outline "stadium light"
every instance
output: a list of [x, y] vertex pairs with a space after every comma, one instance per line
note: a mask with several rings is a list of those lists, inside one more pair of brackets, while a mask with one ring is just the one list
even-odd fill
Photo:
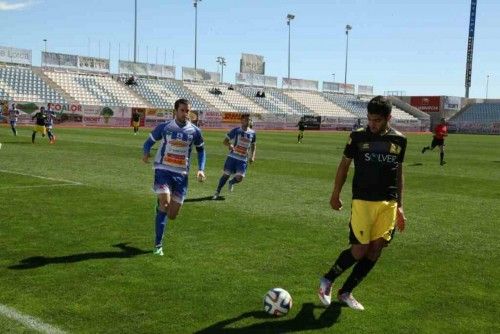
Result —
[[195, 34], [194, 53], [194, 61], [195, 77], [196, 79], [197, 63], [197, 13], [198, 3], [202, 1], [200, 0], [193, 0], [193, 5], [195, 9]]
[[489, 74], [487, 75], [486, 76], [486, 91], [485, 98], [487, 101], [488, 97], [488, 93], [489, 81], [490, 74]]
[[137, 0], [135, 0], [135, 8], [134, 23], [135, 21], [134, 28], [134, 63], [136, 63], [137, 59]]
[[44, 51], [47, 52], [47, 39], [43, 39], [44, 45]]
[[348, 24], [347, 24], [345, 28], [346, 38], [346, 50], [345, 65], [345, 69], [344, 88], [344, 94], [346, 94], [347, 73], [348, 59], [348, 45], [349, 35], [349, 31], [352, 30], [352, 26]]
[[221, 83], [223, 83], [223, 76], [224, 66], [226, 66], [226, 61], [224, 57], [222, 57], [218, 56], [216, 61], [221, 67]]
[[334, 83], [335, 81], [335, 73], [332, 73], [333, 81]]
[[290, 55], [291, 33], [291, 19], [292, 21], [295, 17], [295, 15], [291, 14], [287, 14], [287, 23], [289, 32], [288, 41], [288, 81], [290, 81]]

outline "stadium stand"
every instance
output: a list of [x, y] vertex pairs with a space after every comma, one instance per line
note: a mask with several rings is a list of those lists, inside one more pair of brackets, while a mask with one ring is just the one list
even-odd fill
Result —
[[[310, 115], [314, 113], [296, 101], [285, 95], [278, 89], [243, 86], [237, 86], [237, 90], [241, 92], [245, 96], [272, 113], [284, 113], [302, 115]], [[265, 93], [265, 97], [256, 97], [257, 93], [264, 91]]]
[[0, 66], [0, 100], [9, 100], [26, 102], [61, 103], [66, 103], [65, 98], [55, 90], [48, 86], [40, 77], [36, 75], [30, 67], [4, 66]]
[[[166, 79], [136, 78], [135, 83], [137, 84], [128, 86], [154, 106], [158, 108], [173, 109], [175, 101], [180, 98], [187, 98], [192, 104], [192, 108], [195, 110], [207, 110], [211, 109], [208, 105], [198, 98], [183, 86], [181, 82], [174, 80]], [[128, 76], [120, 76], [120, 80], [125, 83], [128, 78]]]
[[[356, 96], [347, 94], [329, 93], [324, 92], [323, 96], [330, 101], [342, 107], [359, 118], [366, 118], [367, 110], [367, 105], [372, 97], [362, 96]], [[392, 117], [398, 120], [416, 120], [417, 118], [407, 113], [401, 109], [394, 105], [393, 106], [392, 113]]]
[[[195, 94], [212, 105], [218, 110], [222, 112], [256, 113], [262, 114], [263, 113], [268, 113], [268, 111], [239, 92], [235, 90], [228, 90], [228, 86], [224, 85], [217, 85], [217, 86], [204, 83], [191, 83], [185, 82], [184, 86], [190, 90]], [[221, 93], [215, 93], [217, 89]]]
[[473, 104], [466, 107], [461, 111], [451, 118], [450, 121], [457, 122], [485, 123], [496, 121], [496, 122], [500, 121], [500, 103], [476, 103], [478, 104]]
[[82, 104], [105, 106], [118, 106], [139, 107], [146, 108], [151, 106], [136, 94], [131, 91], [123, 84], [115, 80], [110, 75], [83, 73], [48, 71], [44, 71], [45, 75], [77, 101]]
[[329, 116], [347, 118], [359, 118], [357, 116], [329, 100], [322, 95], [318, 92], [303, 91], [295, 90], [287, 90], [282, 93], [296, 100], [300, 103], [304, 105], [312, 111], [317, 114], [321, 116]]

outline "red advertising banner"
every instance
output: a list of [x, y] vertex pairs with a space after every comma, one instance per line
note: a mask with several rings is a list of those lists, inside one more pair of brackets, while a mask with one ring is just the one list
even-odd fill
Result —
[[412, 96], [410, 100], [410, 104], [415, 107], [424, 112], [440, 112], [441, 98], [440, 96]]
[[239, 113], [232, 113], [224, 112], [222, 116], [222, 122], [227, 123], [240, 123], [241, 121], [241, 114]]

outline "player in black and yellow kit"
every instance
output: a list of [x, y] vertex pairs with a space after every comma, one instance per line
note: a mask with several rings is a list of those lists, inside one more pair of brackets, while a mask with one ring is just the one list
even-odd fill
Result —
[[304, 134], [305, 127], [305, 123], [301, 118], [298, 123], [297, 125], [299, 132], [297, 139], [298, 139], [298, 143], [302, 143], [302, 141]]
[[36, 118], [36, 122], [33, 130], [32, 137], [32, 142], [34, 145], [35, 141], [36, 133], [38, 132], [42, 134], [42, 137], [44, 137], [46, 133], [46, 127], [45, 127], [47, 116], [45, 112], [45, 108], [44, 107], [40, 107], [40, 111], [35, 114], [32, 118], [32, 120]]
[[137, 134], [139, 130], [141, 116], [139, 112], [135, 111], [134, 111], [132, 115], [132, 123], [133, 127], [134, 135], [138, 135]]
[[354, 265], [352, 272], [338, 292], [337, 298], [353, 309], [364, 310], [363, 306], [352, 296], [352, 291], [373, 268], [383, 249], [390, 242], [396, 225], [400, 232], [404, 230], [406, 219], [404, 215], [402, 198], [403, 186], [403, 171], [402, 167], [407, 143], [406, 138], [400, 133], [389, 126], [392, 106], [389, 100], [382, 96], [376, 96], [368, 103], [368, 126], [351, 133], [344, 151], [344, 155], [338, 167], [330, 203], [333, 210], [339, 210], [343, 207], [339, 196], [346, 180], [350, 165], [353, 160], [355, 168], [352, 189], [353, 198], [352, 202], [349, 239], [351, 247], [341, 252], [333, 266], [320, 280], [320, 286], [318, 294], [322, 303], [328, 306], [331, 302], [331, 290], [333, 281], [346, 270]]

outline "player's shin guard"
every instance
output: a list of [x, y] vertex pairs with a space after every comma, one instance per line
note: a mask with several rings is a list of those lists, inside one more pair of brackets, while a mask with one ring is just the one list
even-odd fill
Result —
[[444, 152], [441, 152], [440, 155], [440, 164], [443, 164], [444, 158]]
[[162, 241], [165, 228], [167, 224], [167, 217], [166, 212], [163, 212], [157, 209], [156, 211], [155, 226], [155, 247], [158, 247], [162, 245]]
[[47, 133], [49, 141], [52, 141], [53, 139], [53, 135], [51, 131], [52, 130], [47, 130]]
[[15, 137], [16, 135], [17, 137], [17, 132], [16, 128], [12, 125], [11, 124], [11, 129]]
[[36, 142], [35, 141], [36, 132], [33, 132], [32, 135], [32, 143]]
[[329, 272], [324, 275], [325, 278], [332, 282], [346, 270], [350, 268], [356, 261], [352, 254], [351, 249], [346, 249], [341, 253], [332, 267], [329, 271]]
[[220, 193], [222, 189], [226, 183], [230, 176], [226, 174], [223, 174], [220, 179], [219, 182], [216, 192], [219, 193]]
[[340, 290], [339, 294], [347, 292], [351, 292], [367, 275], [375, 265], [376, 261], [372, 261], [365, 257], [358, 261], [358, 262], [354, 267], [350, 275]]

